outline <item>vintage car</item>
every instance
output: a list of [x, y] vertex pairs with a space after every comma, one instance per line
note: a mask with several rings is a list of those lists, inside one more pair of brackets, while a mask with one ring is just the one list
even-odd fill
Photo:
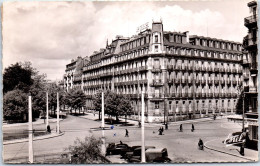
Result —
[[106, 150], [106, 155], [116, 155], [121, 154], [121, 151], [125, 151], [131, 148], [131, 146], [130, 148], [127, 144], [119, 143], [121, 144], [110, 143], [109, 144]]
[[[142, 148], [141, 146], [136, 148], [131, 152], [127, 152], [125, 156], [125, 159], [129, 162], [140, 162], [141, 160], [141, 152]], [[149, 149], [155, 149], [155, 147], [153, 146], [145, 146], [145, 151]]]
[[166, 148], [158, 148], [156, 149], [148, 149], [145, 154], [146, 158], [146, 162], [149, 163], [154, 163], [152, 162], [161, 163], [167, 163], [171, 162], [171, 159], [168, 158], [168, 153]]

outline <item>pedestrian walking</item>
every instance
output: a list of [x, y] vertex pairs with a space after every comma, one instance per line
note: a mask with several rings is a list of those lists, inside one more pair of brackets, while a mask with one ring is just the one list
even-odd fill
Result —
[[182, 124], [180, 124], [179, 131], [182, 132], [183, 131]]
[[168, 130], [168, 124], [166, 122], [165, 126], [165, 130]]
[[159, 131], [159, 135], [162, 135], [162, 128], [160, 127], [158, 131]]
[[192, 127], [191, 131], [193, 132], [195, 129], [193, 124], [192, 123]]
[[47, 132], [50, 133], [51, 133], [50, 125], [47, 125]]
[[200, 150], [203, 150], [204, 146], [203, 141], [200, 139], [199, 138], [198, 147]]
[[125, 132], [125, 137], [129, 137], [129, 134], [127, 129], [125, 129], [126, 133]]
[[162, 127], [161, 126], [162, 134], [164, 132], [164, 128]]

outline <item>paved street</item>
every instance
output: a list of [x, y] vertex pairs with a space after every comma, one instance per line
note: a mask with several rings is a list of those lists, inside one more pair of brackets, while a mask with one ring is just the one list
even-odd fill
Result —
[[[183, 124], [184, 132], [178, 132], [179, 125], [169, 124], [169, 130], [164, 131], [164, 135], [158, 135], [158, 130], [161, 125], [159, 124], [145, 124], [146, 128], [145, 133], [145, 144], [158, 147], [164, 147], [168, 149], [169, 158], [171, 158], [173, 162], [247, 162], [249, 160], [238, 157], [239, 153], [234, 148], [233, 153], [238, 155], [234, 156], [222, 153], [207, 149], [203, 151], [197, 149], [197, 144], [200, 137], [206, 145], [207, 143], [212, 146], [211, 142], [213, 142], [215, 146], [221, 147], [227, 151], [231, 151], [220, 142], [225, 139], [229, 133], [242, 130], [239, 124], [227, 121], [224, 117], [223, 119], [212, 120], [203, 122], [194, 123], [195, 127], [195, 132], [191, 132], [191, 124]], [[100, 127], [100, 122], [80, 117], [67, 116], [69, 117], [61, 122], [61, 130], [66, 133], [62, 136], [44, 140], [34, 141], [34, 154], [37, 155], [44, 155], [42, 154], [61, 152], [64, 148], [73, 143], [76, 137], [83, 138], [92, 134], [96, 137], [101, 137], [102, 135], [100, 130], [90, 130], [90, 128]], [[141, 129], [136, 126], [127, 127], [129, 132], [129, 137], [125, 137], [125, 126], [117, 126], [112, 130], [105, 130], [106, 143], [113, 142], [117, 142], [121, 141], [130, 145], [141, 145]], [[8, 145], [4, 145], [4, 160], [28, 155], [28, 143], [21, 143]], [[247, 148], [245, 151], [245, 157], [250, 157], [253, 159], [257, 160], [257, 153], [247, 152]], [[121, 160], [116, 160], [117, 162], [121, 162]], [[112, 156], [111, 160], [113, 160]]]

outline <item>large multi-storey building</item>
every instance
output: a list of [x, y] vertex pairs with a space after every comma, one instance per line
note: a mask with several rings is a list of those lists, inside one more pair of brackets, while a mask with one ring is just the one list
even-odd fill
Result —
[[144, 91], [145, 95], [145, 109], [146, 121], [175, 121], [193, 118], [198, 118], [215, 114], [223, 113], [228, 114], [234, 112], [238, 96], [237, 92], [243, 81], [242, 68], [242, 46], [240, 43], [212, 38], [199, 36], [189, 36], [188, 32], [181, 33], [164, 31], [162, 22], [153, 22], [151, 29], [147, 29], [130, 38], [119, 36], [104, 48], [90, 56], [90, 62], [84, 65], [82, 79], [84, 92], [88, 96], [87, 107], [92, 110], [93, 107], [91, 98], [98, 89], [109, 89], [115, 92], [126, 95], [131, 99], [134, 110], [136, 116], [131, 116], [137, 118], [141, 109], [141, 92]]
[[248, 53], [244, 56], [243, 60], [244, 74], [244, 87], [245, 99], [246, 111], [245, 109], [246, 115], [246, 121], [248, 122], [249, 134], [249, 139], [258, 143], [258, 99], [257, 101], [258, 93], [258, 89], [257, 91], [258, 85], [258, 61], [257, 36], [258, 31], [257, 22], [257, 1], [253, 1], [248, 3], [248, 6], [252, 15], [244, 19], [244, 24], [248, 29], [248, 35], [244, 37], [244, 42], [243, 40], [244, 47]]
[[71, 62], [72, 63], [67, 64], [66, 67], [65, 73], [61, 82], [59, 82], [59, 85], [68, 91], [69, 89], [76, 88], [80, 88], [83, 90], [83, 79], [82, 75], [83, 71], [83, 66], [89, 63], [89, 58], [87, 57], [83, 58], [79, 56], [76, 60], [72, 59]]

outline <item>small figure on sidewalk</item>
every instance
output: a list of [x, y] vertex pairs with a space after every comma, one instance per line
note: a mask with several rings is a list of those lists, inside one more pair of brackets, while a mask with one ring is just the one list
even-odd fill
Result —
[[128, 132], [127, 128], [126, 130], [125, 128], [126, 134], [125, 132], [125, 137], [129, 137]]
[[191, 131], [193, 132], [195, 129], [193, 124], [192, 123], [192, 127]]
[[121, 140], [120, 139], [120, 144], [123, 144]]
[[203, 142], [201, 139], [199, 139], [198, 146], [200, 150], [203, 150], [204, 147]]
[[183, 131], [182, 124], [180, 124], [179, 131], [182, 132]]
[[161, 126], [162, 134], [164, 132], [164, 128], [162, 127]]
[[243, 157], [244, 155], [244, 151], [245, 143], [243, 142], [240, 147], [240, 153]]
[[213, 117], [214, 120], [216, 120], [216, 114], [214, 114]]
[[168, 130], [168, 124], [166, 122], [165, 126], [165, 130]]
[[162, 135], [162, 128], [160, 127], [158, 131], [159, 131], [159, 135]]
[[140, 121], [138, 122], [139, 128], [141, 128], [141, 122]]
[[51, 133], [51, 130], [49, 125], [47, 125], [47, 132], [50, 133]]

